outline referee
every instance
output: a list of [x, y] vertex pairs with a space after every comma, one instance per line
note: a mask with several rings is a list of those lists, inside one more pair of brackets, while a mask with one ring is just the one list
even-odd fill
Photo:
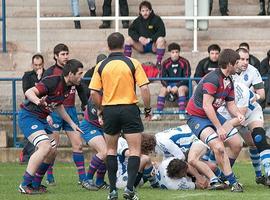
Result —
[[[110, 192], [108, 196], [108, 200], [114, 200], [118, 199], [118, 195], [116, 187], [116, 175], [118, 166], [117, 161], [117, 144], [120, 133], [123, 133], [128, 143], [130, 155], [128, 159], [128, 165], [127, 169], [128, 175], [128, 179], [127, 186], [124, 191], [123, 197], [126, 199], [139, 200], [133, 188], [140, 163], [140, 158], [141, 134], [144, 129], [140, 116], [140, 111], [136, 104], [138, 100], [135, 92], [136, 84], [140, 87], [141, 93], [145, 108], [145, 117], [150, 120], [151, 107], [150, 106], [150, 92], [148, 87], [149, 81], [140, 63], [136, 59], [125, 57], [123, 53], [124, 37], [120, 32], [113, 32], [107, 39], [107, 43], [110, 51], [110, 55], [96, 66], [92, 79], [89, 86], [91, 90], [91, 97], [93, 102], [99, 109], [103, 110], [104, 130], [107, 149], [107, 158], [108, 174], [110, 185]], [[101, 97], [101, 91], [103, 94]]]

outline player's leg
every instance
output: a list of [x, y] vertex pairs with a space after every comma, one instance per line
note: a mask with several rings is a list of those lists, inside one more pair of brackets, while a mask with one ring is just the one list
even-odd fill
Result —
[[131, 37], [127, 37], [125, 42], [124, 49], [124, 55], [130, 57], [131, 57], [132, 53], [132, 48], [133, 48], [138, 51], [142, 53], [144, 50], [143, 45], [139, 42], [134, 41]]
[[181, 85], [178, 89], [177, 94], [178, 92], [178, 100], [179, 112], [183, 112], [180, 114], [179, 113], [179, 118], [180, 120], [185, 119], [185, 111], [187, 100], [188, 88], [189, 87], [185, 85]]
[[159, 38], [155, 41], [157, 42], [154, 42], [152, 46], [152, 50], [155, 54], [156, 52], [156, 60], [157, 66], [160, 65], [162, 60], [165, 53], [166, 43], [166, 41], [164, 37], [157, 37]]

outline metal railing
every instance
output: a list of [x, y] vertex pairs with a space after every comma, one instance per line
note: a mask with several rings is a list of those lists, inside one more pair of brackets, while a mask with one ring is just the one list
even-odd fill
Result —
[[2, 15], [0, 19], [0, 20], [2, 23], [2, 48], [3, 52], [7, 52], [6, 43], [6, 5], [5, 0], [2, 0]]

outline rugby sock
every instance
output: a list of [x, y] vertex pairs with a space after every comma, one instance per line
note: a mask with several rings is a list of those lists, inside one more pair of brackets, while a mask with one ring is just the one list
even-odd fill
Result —
[[229, 184], [232, 185], [237, 182], [234, 174], [232, 173], [226, 176], [225, 177], [228, 182], [229, 180]]
[[154, 169], [153, 166], [150, 167], [144, 170], [143, 175], [143, 176], [147, 178], [147, 179], [150, 183], [151, 187], [155, 188], [159, 187], [159, 183], [157, 177], [155, 173], [152, 173]]
[[157, 63], [161, 63], [162, 60], [165, 53], [165, 49], [161, 48], [158, 48], [156, 51], [156, 57], [157, 55], [156, 60], [157, 58]]
[[128, 190], [133, 191], [133, 189], [136, 179], [140, 164], [140, 157], [138, 156], [130, 156], [128, 159], [128, 164], [127, 168], [128, 176], [127, 189], [130, 189]]
[[215, 176], [216, 177], [211, 178], [210, 181], [210, 185], [211, 183], [215, 183], [219, 182], [219, 178]]
[[158, 95], [157, 102], [157, 111], [162, 111], [164, 109], [165, 101], [165, 97], [159, 96]]
[[179, 111], [185, 111], [186, 100], [186, 96], [180, 96], [179, 95], [178, 100]]
[[84, 181], [86, 178], [85, 168], [84, 161], [84, 157], [83, 153], [79, 152], [73, 152], [73, 159], [75, 164], [77, 168], [78, 176], [79, 174], [79, 179], [80, 181]]
[[249, 151], [250, 158], [252, 162], [252, 163], [255, 173], [256, 177], [258, 177], [262, 176], [261, 168], [261, 164], [260, 155], [257, 149], [258, 148], [251, 148], [250, 146]]
[[269, 176], [270, 176], [270, 149], [265, 149], [267, 150], [262, 150], [264, 151], [260, 152], [260, 155], [261, 161], [264, 167], [266, 175]]
[[89, 168], [87, 174], [87, 179], [91, 179], [92, 180], [93, 178], [95, 173], [99, 167], [101, 165], [103, 161], [95, 155], [94, 155], [91, 160], [89, 166]]
[[219, 167], [217, 167], [214, 171], [214, 173], [220, 180], [224, 182], [225, 180], [226, 182], [226, 178], [222, 171], [221, 171]]
[[134, 187], [137, 187], [139, 184], [143, 176], [143, 173], [142, 172], [138, 172], [134, 185]]
[[50, 165], [51, 164], [46, 163], [42, 163], [39, 167], [35, 174], [34, 178], [32, 182], [32, 187], [34, 188], [38, 188], [41, 184], [43, 178]]
[[51, 163], [47, 171], [47, 179], [49, 182], [54, 181], [53, 170], [54, 163]]
[[127, 44], [125, 44], [124, 47], [124, 55], [128, 57], [131, 57], [132, 53], [132, 46]]
[[107, 161], [107, 162], [108, 176], [110, 184], [110, 192], [113, 192], [111, 191], [116, 190], [116, 181], [117, 179], [116, 174], [118, 169], [117, 156], [115, 155], [108, 155], [106, 159]]
[[102, 160], [102, 162], [98, 169], [97, 168], [96, 181], [96, 185], [99, 186], [103, 184], [104, 184], [104, 178], [106, 171], [106, 166], [104, 162]]
[[25, 173], [23, 177], [23, 179], [22, 186], [26, 186], [32, 183], [32, 182], [34, 178], [34, 176], [30, 175], [26, 170]]
[[232, 168], [234, 164], [236, 159], [232, 158], [229, 158], [230, 164]]

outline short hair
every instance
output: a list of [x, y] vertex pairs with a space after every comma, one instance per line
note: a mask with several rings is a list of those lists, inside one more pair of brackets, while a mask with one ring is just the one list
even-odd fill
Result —
[[248, 43], [244, 42], [243, 42], [239, 44], [239, 48], [244, 47], [246, 47], [249, 51], [249, 47], [250, 48]]
[[67, 76], [70, 72], [75, 75], [78, 72], [79, 68], [83, 68], [83, 64], [79, 61], [75, 59], [70, 59], [72, 60], [68, 60], [66, 64], [64, 65], [63, 70], [63, 76]]
[[168, 177], [176, 179], [177, 178], [181, 178], [185, 176], [186, 176], [187, 172], [188, 165], [187, 164], [185, 161], [175, 158], [176, 159], [171, 160], [168, 166], [167, 167], [167, 175]]
[[[58, 56], [61, 51], [65, 51], [69, 52], [69, 50], [67, 46], [68, 45], [62, 44], [64, 43], [60, 43], [58, 44], [54, 47], [53, 54]], [[57, 60], [55, 58], [54, 56], [54, 60]]]
[[208, 53], [210, 53], [210, 51], [216, 51], [220, 52], [221, 50], [220, 46], [217, 44], [212, 44], [208, 46]]
[[44, 62], [44, 58], [41, 54], [37, 53], [33, 55], [32, 58], [32, 63], [34, 63], [34, 59], [41, 59], [43, 64]]
[[96, 59], [96, 64], [97, 64], [101, 61], [107, 58], [108, 57], [104, 54], [99, 54]]
[[142, 135], [141, 146], [141, 150], [142, 154], [148, 155], [149, 154], [153, 151], [154, 151], [156, 145], [156, 141], [155, 136], [151, 134], [147, 134], [143, 133]]
[[247, 49], [243, 48], [239, 48], [235, 51], [239, 54], [240, 52], [249, 54], [249, 51]]
[[236, 61], [240, 59], [240, 58], [239, 54], [235, 51], [231, 49], [225, 49], [223, 50], [222, 50], [220, 54], [218, 59], [218, 63], [219, 67], [223, 68], [221, 69], [226, 69], [228, 64], [235, 65]]
[[141, 11], [142, 7], [146, 7], [150, 10], [152, 10], [152, 6], [150, 2], [148, 1], [142, 1], [139, 6], [139, 11]]
[[108, 46], [110, 50], [121, 49], [123, 48], [124, 42], [124, 38], [123, 34], [122, 34], [119, 32], [115, 32], [111, 34], [110, 34], [107, 39]]
[[180, 51], [181, 49], [180, 45], [176, 43], [172, 43], [168, 45], [168, 50], [169, 52], [173, 50], [177, 50]]

